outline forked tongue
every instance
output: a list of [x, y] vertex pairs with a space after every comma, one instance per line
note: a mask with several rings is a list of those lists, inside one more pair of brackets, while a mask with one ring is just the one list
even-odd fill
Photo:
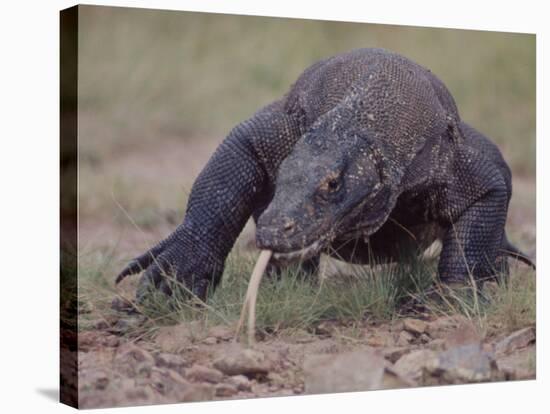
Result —
[[253, 344], [255, 340], [255, 311], [258, 291], [261, 280], [273, 252], [270, 250], [262, 250], [255, 265], [249, 283], [241, 312], [235, 335], [235, 339], [236, 341], [244, 323], [245, 314], [248, 310], [248, 343]]

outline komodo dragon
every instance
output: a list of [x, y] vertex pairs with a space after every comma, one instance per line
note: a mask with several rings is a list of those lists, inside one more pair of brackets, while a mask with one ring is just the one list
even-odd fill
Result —
[[489, 139], [461, 120], [454, 99], [443, 83], [430, 71], [402, 56], [383, 49], [359, 49], [319, 61], [304, 71], [286, 94], [234, 128], [217, 149], [196, 180], [191, 191], [184, 220], [168, 237], [129, 263], [117, 278], [117, 283], [127, 276], [145, 270], [136, 293], [139, 302], [151, 285], [167, 294], [171, 292], [166, 274], [174, 276], [202, 299], [220, 282], [226, 258], [250, 215], [257, 222], [256, 240], [259, 248], [274, 250], [273, 265], [280, 266], [290, 259], [299, 258], [304, 269], [314, 271], [321, 252], [355, 263], [368, 263], [373, 259], [387, 262], [394, 261], [402, 252], [412, 249], [423, 250], [438, 239], [443, 243], [437, 272], [443, 283], [465, 282], [472, 275], [481, 281], [507, 269], [507, 255], [534, 266], [530, 260], [506, 239], [505, 225], [511, 193], [511, 173], [499, 150]]

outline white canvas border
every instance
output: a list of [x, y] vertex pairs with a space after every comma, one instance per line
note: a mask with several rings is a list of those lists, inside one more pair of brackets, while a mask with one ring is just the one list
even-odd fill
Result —
[[[59, 49], [58, 11], [74, 4], [65, 0], [2, 3], [2, 55], [1, 74], [2, 84], [2, 175], [2, 265], [3, 297], [1, 301], [3, 328], [1, 377], [3, 381], [3, 397], [0, 402], [6, 412], [34, 410], [49, 412], [72, 410], [46, 397], [49, 391], [58, 388], [58, 209], [59, 205], [58, 74]], [[548, 406], [548, 368], [544, 350], [548, 335], [544, 330], [548, 306], [542, 302], [546, 286], [543, 276], [548, 259], [544, 256], [548, 223], [544, 213], [549, 205], [544, 177], [548, 172], [545, 157], [549, 155], [544, 133], [543, 108], [548, 96], [548, 86], [543, 84], [543, 66], [548, 67], [547, 26], [543, 2], [464, 1], [456, 2], [428, 1], [356, 2], [345, 0], [334, 2], [233, 0], [229, 2], [207, 0], [167, 1], [99, 1], [95, 4], [319, 19], [537, 33], [537, 211], [542, 212], [537, 218], [538, 283], [537, 306], [538, 332], [537, 381], [413, 389], [405, 390], [175, 405], [115, 410], [120, 413], [138, 410], [161, 412], [212, 413], [224, 410], [238, 410], [242, 412], [321, 412], [362, 411], [444, 413], [487, 412], [541, 412]]]

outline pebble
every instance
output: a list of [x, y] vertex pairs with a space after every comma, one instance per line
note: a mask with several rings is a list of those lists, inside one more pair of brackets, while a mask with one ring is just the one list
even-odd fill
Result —
[[217, 383], [221, 382], [223, 378], [223, 374], [219, 370], [195, 364], [190, 368], [186, 371], [186, 377], [195, 382], [204, 382]]
[[402, 331], [401, 331], [398, 337], [397, 344], [399, 346], [406, 346], [410, 344], [410, 342], [414, 340], [414, 336], [409, 332], [404, 330]]
[[495, 346], [495, 353], [499, 355], [510, 353], [520, 348], [524, 348], [536, 340], [536, 332], [535, 327], [528, 327], [523, 329], [522, 329], [515, 332], [498, 342]]
[[433, 360], [437, 358], [437, 355], [434, 351], [423, 349], [419, 350], [413, 351], [403, 356], [395, 363], [394, 367], [395, 371], [405, 377], [416, 381], [419, 380], [422, 375], [423, 369]]
[[385, 348], [382, 350], [384, 358], [388, 360], [393, 363], [394, 363], [406, 354], [412, 351], [409, 347], [388, 347], [390, 348]]
[[156, 356], [156, 365], [159, 367], [164, 367], [178, 371], [181, 371], [183, 367], [187, 366], [188, 362], [182, 357], [178, 355], [167, 353], [161, 353]]
[[361, 391], [409, 386], [409, 382], [402, 378], [390, 368], [388, 362], [377, 353], [365, 350], [335, 354], [306, 355], [304, 363], [305, 393], [327, 393]]
[[203, 340], [203, 342], [204, 344], [209, 345], [213, 345], [217, 344], [218, 341], [217, 338], [213, 337], [208, 337]]
[[246, 376], [242, 375], [234, 375], [229, 378], [229, 381], [241, 391], [250, 391], [252, 387], [251, 386], [251, 382]]
[[496, 380], [501, 380], [500, 372], [491, 354], [483, 351], [481, 344], [469, 344], [455, 347], [442, 353], [436, 358], [429, 361], [426, 365], [427, 371], [439, 379], [439, 383], [444, 384], [455, 384]]
[[424, 333], [425, 332], [427, 327], [427, 323], [426, 322], [419, 319], [407, 318], [403, 320], [403, 326], [404, 330], [416, 335], [420, 335]]
[[246, 349], [239, 346], [224, 350], [224, 354], [214, 361], [213, 366], [220, 371], [227, 375], [245, 375], [249, 377], [257, 375], [266, 375], [271, 369], [271, 367], [265, 356], [262, 352], [250, 349]]
[[238, 389], [234, 385], [225, 383], [220, 383], [215, 386], [215, 395], [219, 397], [230, 397], [238, 393]]

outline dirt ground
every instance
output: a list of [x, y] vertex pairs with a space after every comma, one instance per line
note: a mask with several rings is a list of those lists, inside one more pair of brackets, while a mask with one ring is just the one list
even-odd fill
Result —
[[262, 339], [252, 348], [233, 342], [233, 330], [225, 326], [215, 326], [205, 330], [190, 323], [160, 328], [151, 341], [121, 336], [116, 323], [110, 329], [103, 320], [96, 329], [81, 333], [79, 340], [79, 374], [80, 405], [85, 408], [235, 398], [265, 397], [317, 393], [477, 382], [529, 379], [535, 379], [535, 327], [528, 327], [508, 335], [481, 340], [474, 327], [463, 318], [428, 318], [424, 319], [405, 319], [390, 323], [354, 327], [353, 336], [349, 336], [349, 327], [341, 326], [336, 322], [322, 324], [312, 333], [306, 331]]
[[[144, 335], [138, 328], [143, 321], [140, 317], [93, 308], [84, 311], [87, 321], [79, 336], [78, 353], [80, 406], [85, 408], [235, 398], [244, 398], [403, 387], [535, 378], [535, 357], [536, 337], [534, 324], [486, 336], [468, 319], [459, 315], [443, 316], [427, 313], [385, 322], [368, 321], [351, 325], [336, 320], [323, 322], [311, 330], [296, 330], [264, 336], [251, 348], [233, 340], [234, 326], [207, 326], [190, 322], [161, 327]], [[82, 206], [79, 225], [79, 241], [84, 257], [105, 251], [113, 254], [111, 287], [116, 273], [127, 260], [168, 234], [182, 218], [186, 192], [216, 145], [215, 140], [196, 140], [184, 142], [173, 139], [153, 148], [114, 152], [97, 164], [91, 161], [84, 164], [81, 171], [81, 191], [89, 191]], [[514, 177], [514, 192], [508, 222], [510, 238], [535, 258], [535, 180], [531, 177]], [[249, 224], [237, 242], [243, 249], [253, 249], [253, 228]]]

